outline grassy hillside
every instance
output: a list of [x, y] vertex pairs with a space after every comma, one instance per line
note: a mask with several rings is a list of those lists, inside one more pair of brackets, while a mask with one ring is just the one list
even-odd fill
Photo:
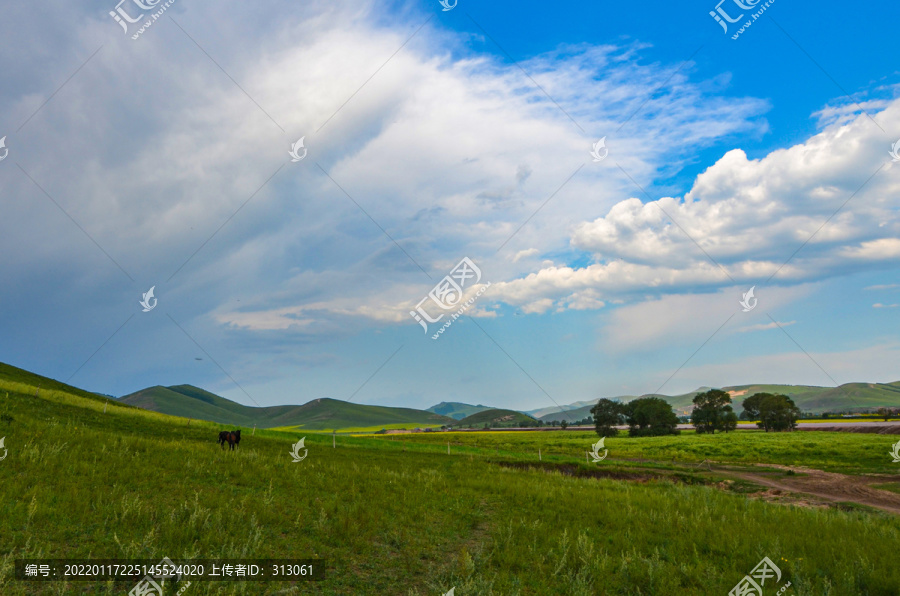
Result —
[[460, 420], [475, 413], [491, 409], [489, 406], [477, 405], [473, 405], [457, 402], [442, 402], [425, 410], [427, 411]]
[[[596, 438], [589, 433], [422, 433], [392, 437], [339, 437], [333, 449], [330, 437], [307, 436], [308, 458], [295, 464], [288, 453], [295, 436], [267, 430], [247, 431], [237, 451], [222, 451], [215, 443], [218, 426], [111, 403], [104, 413], [104, 403], [88, 394], [59, 387], [34, 396], [34, 387], [0, 378], [0, 412], [14, 419], [0, 429], [9, 453], [0, 464], [0, 591], [3, 595], [50, 594], [127, 594], [134, 583], [64, 582], [43, 584], [12, 579], [13, 559], [34, 557], [187, 558], [317, 558], [328, 568], [320, 582], [193, 582], [185, 595], [291, 594], [436, 596], [455, 588], [455, 596], [577, 596], [627, 594], [726, 594], [765, 556], [776, 561], [796, 596], [900, 594], [900, 567], [896, 566], [900, 518], [859, 509], [808, 509], [753, 500], [689, 473], [680, 480], [626, 480], [638, 464], [586, 465], [582, 451]], [[839, 470], [878, 463], [892, 471], [885, 436], [846, 434], [836, 449], [803, 433], [738, 433], [724, 435], [607, 439], [611, 457], [658, 455], [683, 461], [736, 457], [749, 461], [829, 462]], [[536, 447], [542, 446], [546, 467], [531, 469], [521, 463], [536, 462]], [[607, 477], [585, 476], [606, 469]]]
[[219, 398], [239, 408], [225, 407], [217, 403], [213, 403], [195, 398], [167, 387], [154, 386], [121, 398], [120, 402], [154, 411], [187, 418], [216, 422], [221, 424], [242, 425], [253, 426], [255, 418], [247, 407]]
[[491, 425], [495, 424], [499, 426], [508, 427], [514, 427], [529, 422], [534, 422], [534, 418], [517, 411], [502, 409], [488, 409], [474, 414], [458, 421], [454, 426], [462, 427], [465, 426], [482, 427], [486, 424]]
[[41, 391], [60, 391], [94, 401], [99, 402], [111, 401], [109, 396], [89, 392], [11, 365], [0, 363], [0, 390], [7, 391], [17, 391], [39, 395]]
[[420, 410], [355, 404], [327, 398], [316, 399], [302, 406], [289, 405], [262, 407], [245, 406], [188, 384], [169, 387], [156, 386], [122, 397], [121, 402], [146, 409], [180, 417], [211, 421], [227, 425], [267, 428], [286, 427], [310, 430], [326, 430], [352, 428], [388, 427], [393, 425], [438, 426], [454, 422], [451, 418]]
[[[397, 424], [413, 424], [419, 426], [438, 426], [455, 423], [454, 419], [429, 412], [414, 409], [365, 405], [356, 404], [327, 398], [320, 398], [301, 406], [293, 406], [291, 411], [270, 419], [271, 425], [279, 427], [292, 426], [298, 429], [315, 430], [328, 430], [355, 427], [370, 427]], [[300, 420], [299, 425], [295, 420]]]

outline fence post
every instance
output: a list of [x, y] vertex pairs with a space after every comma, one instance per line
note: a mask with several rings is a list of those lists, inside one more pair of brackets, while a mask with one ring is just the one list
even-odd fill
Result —
[[333, 448], [336, 448], [336, 430], [333, 430]]
[[255, 436], [255, 433], [256, 425], [254, 425], [253, 431], [251, 435], [251, 436]]
[[447, 452], [449, 456], [450, 454], [450, 444], [448, 440], [447, 447]]
[[104, 404], [104, 408], [103, 413], [105, 414], [107, 409], [108, 399]]
[[542, 461], [541, 449], [539, 447], [539, 461]]

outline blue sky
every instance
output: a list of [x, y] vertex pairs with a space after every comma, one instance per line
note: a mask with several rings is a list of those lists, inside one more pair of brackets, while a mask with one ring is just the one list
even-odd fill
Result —
[[[734, 40], [747, 15], [724, 32], [710, 15], [717, 3], [480, 3], [461, 1], [450, 11], [431, 3], [174, 2], [135, 40], [140, 20], [125, 33], [109, 14], [115, 1], [1, 8], [0, 132], [10, 153], [0, 163], [0, 360], [103, 393], [123, 395], [150, 385], [195, 384], [250, 406], [298, 403], [325, 396], [373, 404], [424, 407], [451, 400], [528, 410], [600, 397], [759, 382], [823, 384], [898, 381], [900, 165], [888, 154], [900, 137], [900, 77], [891, 43], [900, 7], [884, 5], [877, 14], [829, 1], [811, 8], [777, 0]], [[466, 256], [481, 269], [482, 279], [464, 288], [464, 300], [484, 290], [462, 317], [432, 341], [444, 318], [424, 331], [408, 313]], [[720, 7], [733, 18], [765, 6], [756, 0], [726, 0]], [[146, 313], [137, 302], [152, 285], [158, 306]], [[307, 156], [293, 163], [287, 151], [302, 136]], [[129, 15], [159, 11], [164, 1], [146, 11], [128, 0], [119, 6]], [[589, 152], [602, 136], [610, 153], [596, 163]], [[739, 300], [753, 286], [758, 304], [745, 313]]]

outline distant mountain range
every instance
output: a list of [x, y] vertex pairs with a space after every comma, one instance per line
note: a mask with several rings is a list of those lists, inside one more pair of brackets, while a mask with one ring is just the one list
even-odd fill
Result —
[[492, 409], [490, 406], [478, 405], [473, 406], [468, 404], [456, 402], [442, 402], [425, 410], [427, 411], [460, 420], [466, 417], [479, 412]]
[[[737, 413], [742, 412], [741, 402], [755, 393], [774, 393], [787, 395], [792, 398], [801, 411], [819, 414], [830, 411], [856, 411], [881, 407], [900, 407], [900, 381], [886, 384], [874, 383], [849, 383], [835, 387], [765, 384], [723, 387], [722, 389], [731, 393], [733, 406]], [[577, 402], [562, 406], [562, 410], [556, 407], [545, 408], [525, 412], [547, 422], [554, 420], [573, 422], [590, 416], [590, 410], [599, 400]], [[659, 397], [666, 400], [679, 415], [689, 415], [693, 408], [692, 400], [698, 393], [708, 391], [709, 387], [702, 387], [692, 392], [674, 396], [655, 394], [647, 394], [639, 396], [620, 396], [608, 399], [618, 400], [624, 403], [640, 397]]]
[[[257, 407], [244, 406], [191, 385], [179, 385], [170, 387], [151, 387], [121, 398], [121, 402], [168, 414], [229, 424], [265, 428], [290, 426], [308, 430], [355, 429], [382, 427], [395, 428], [415, 426], [468, 425], [480, 427], [486, 423], [509, 426], [531, 420], [578, 422], [590, 416], [590, 411], [597, 400], [579, 401], [564, 405], [521, 412], [458, 402], [442, 402], [425, 410], [355, 404], [327, 398], [314, 400], [304, 405]], [[790, 396], [802, 411], [820, 414], [824, 412], [871, 409], [883, 406], [900, 407], [900, 381], [888, 384], [850, 383], [835, 387], [766, 384], [733, 386], [721, 388], [732, 394], [735, 411], [740, 413], [742, 400], [758, 392], [781, 393]], [[640, 397], [659, 397], [666, 400], [680, 416], [689, 415], [693, 408], [692, 400], [696, 394], [710, 389], [702, 386], [693, 392], [672, 396], [658, 394], [626, 395], [610, 398], [624, 403]]]
[[441, 426], [455, 423], [456, 419], [417, 409], [363, 405], [327, 398], [315, 399], [303, 405], [290, 405], [259, 407], [245, 406], [191, 385], [179, 385], [170, 387], [154, 386], [123, 397], [119, 401], [134, 406], [176, 416], [206, 420], [234, 426], [257, 426], [261, 428], [286, 427], [309, 430], [373, 429], [377, 427], [420, 426]]
[[[456, 402], [442, 402], [425, 410], [356, 404], [328, 398], [319, 398], [302, 405], [285, 405], [262, 407], [245, 406], [191, 385], [178, 385], [169, 387], [155, 386], [118, 398], [118, 402], [171, 415], [215, 422], [231, 426], [256, 426], [260, 428], [287, 427], [309, 430], [351, 430], [471, 425], [476, 427], [494, 423], [504, 426], [526, 422], [533, 417], [546, 422], [554, 420], [574, 422], [587, 418], [596, 400], [580, 401], [558, 407], [544, 408], [522, 412]], [[835, 387], [796, 385], [741, 385], [722, 388], [732, 394], [735, 410], [740, 413], [742, 400], [758, 392], [782, 393], [791, 397], [802, 411], [820, 414], [827, 411], [853, 411], [872, 410], [879, 407], [900, 407], [900, 381], [890, 383], [850, 383]], [[36, 387], [40, 390], [61, 390], [105, 402], [110, 397], [79, 389], [7, 364], [0, 363], [0, 380]], [[704, 386], [692, 392], [674, 396], [648, 394], [643, 396], [619, 396], [614, 399], [625, 402], [641, 397], [655, 396], [665, 399], [679, 415], [688, 415], [692, 409], [692, 399], [697, 393], [709, 389]]]

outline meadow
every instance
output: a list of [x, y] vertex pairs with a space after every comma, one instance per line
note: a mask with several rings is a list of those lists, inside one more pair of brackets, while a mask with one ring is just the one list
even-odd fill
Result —
[[[900, 472], [900, 465], [893, 463], [889, 453], [900, 436], [869, 433], [818, 432], [802, 431], [775, 433], [758, 430], [747, 430], [711, 435], [699, 435], [693, 431], [683, 430], [680, 435], [632, 438], [624, 430], [616, 437], [606, 438], [604, 444], [609, 451], [608, 460], [619, 463], [666, 462], [698, 464], [704, 461], [750, 464], [772, 464], [810, 467], [826, 471], [848, 474], [871, 473], [895, 474]], [[577, 430], [573, 431], [494, 431], [423, 433], [392, 435], [371, 435], [377, 440], [411, 443], [445, 450], [449, 441], [452, 453], [500, 456], [520, 461], [539, 460], [584, 462], [586, 453], [599, 438], [594, 432]]]
[[[365, 594], [442, 595], [455, 586], [455, 595], [725, 594], [765, 556], [776, 562], [791, 585], [787, 593], [803, 596], [900, 594], [900, 569], [896, 564], [900, 530], [898, 517], [867, 510], [809, 509], [771, 504], [692, 479], [633, 481], [568, 475], [563, 468], [591, 470], [601, 464], [585, 464], [583, 453], [597, 437], [585, 432], [449, 433], [336, 437], [311, 433], [305, 436], [309, 457], [293, 464], [289, 448], [302, 434], [246, 429], [239, 449], [223, 452], [215, 442], [220, 425], [160, 415], [60, 389], [42, 390], [0, 379], [0, 412], [14, 420], [0, 424], [9, 456], [0, 465], [0, 594], [126, 594], [133, 585], [108, 583], [26, 583], [12, 578], [13, 559], [42, 557], [145, 558], [317, 558], [329, 569], [320, 582], [194, 582], [183, 594]], [[670, 438], [605, 440], [614, 467], [639, 469], [648, 463], [636, 460], [797, 462], [847, 471], [892, 470], [883, 443], [891, 441], [877, 435], [743, 432], [709, 438], [688, 434]], [[516, 467], [527, 459], [535, 463], [539, 447], [544, 468]]]

